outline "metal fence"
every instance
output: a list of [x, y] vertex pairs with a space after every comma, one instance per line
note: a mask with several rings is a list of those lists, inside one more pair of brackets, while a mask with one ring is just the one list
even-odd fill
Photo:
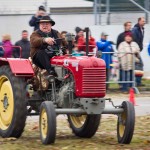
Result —
[[[125, 84], [128, 88], [130, 87], [134, 88], [136, 93], [140, 93], [139, 92], [136, 86], [135, 66], [137, 57], [136, 57], [134, 53], [130, 52], [131, 53], [108, 52], [102, 52], [102, 54], [101, 58], [105, 60], [106, 66], [106, 77], [107, 75], [106, 82], [106, 89], [108, 85], [111, 84], [117, 83], [120, 87], [120, 88], [125, 87]], [[139, 76], [141, 76], [140, 73]]]

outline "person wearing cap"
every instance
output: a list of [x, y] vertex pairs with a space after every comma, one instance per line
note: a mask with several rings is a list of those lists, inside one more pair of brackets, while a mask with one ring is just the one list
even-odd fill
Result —
[[[98, 51], [99, 51], [103, 53], [101, 57], [105, 62], [106, 64], [106, 81], [109, 81], [111, 69], [112, 68], [111, 63], [112, 65], [112, 56], [113, 54], [109, 52], [114, 52], [112, 45], [113, 43], [112, 41], [108, 41], [107, 39], [108, 35], [106, 32], [102, 32], [101, 35], [101, 39], [98, 41], [96, 43]], [[109, 85], [110, 84], [106, 84], [106, 89], [108, 89]], [[106, 52], [108, 53], [105, 53]]]
[[[118, 56], [119, 62], [121, 66], [122, 70], [122, 81], [133, 81], [133, 71], [134, 67], [133, 62], [135, 58], [135, 62], [139, 62], [140, 54], [140, 49], [137, 43], [133, 41], [133, 36], [131, 32], [126, 32], [125, 35], [125, 41], [121, 42], [118, 48]], [[132, 85], [131, 83], [122, 83], [122, 89], [120, 89], [124, 92], [128, 92], [128, 88], [133, 86]]]
[[40, 18], [41, 20], [41, 17], [46, 15], [46, 11], [44, 6], [39, 6], [37, 13], [34, 15], [32, 17], [29, 22], [29, 25], [32, 27], [34, 27], [34, 31], [38, 29], [39, 29], [39, 25], [38, 22]]
[[47, 70], [49, 74], [53, 74], [53, 70], [50, 63], [50, 59], [57, 53], [54, 52], [58, 51], [61, 44], [59, 40], [55, 40], [57, 41], [53, 40], [61, 37], [59, 32], [56, 30], [52, 29], [52, 25], [53, 27], [55, 24], [55, 22], [48, 16], [44, 16], [38, 21], [39, 25], [39, 29], [33, 32], [30, 37], [30, 42], [31, 46], [30, 55], [34, 64], [39, 67]]

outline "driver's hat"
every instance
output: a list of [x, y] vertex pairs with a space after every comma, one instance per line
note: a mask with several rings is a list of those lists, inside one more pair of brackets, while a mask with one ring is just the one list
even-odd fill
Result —
[[41, 20], [40, 18], [38, 22], [37, 20], [38, 23], [46, 22], [50, 22], [53, 27], [55, 24], [55, 22], [48, 16], [42, 16]]

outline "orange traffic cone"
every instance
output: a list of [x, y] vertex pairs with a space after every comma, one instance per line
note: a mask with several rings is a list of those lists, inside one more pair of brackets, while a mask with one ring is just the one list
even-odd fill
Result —
[[129, 101], [135, 106], [136, 104], [135, 100], [134, 89], [132, 88], [130, 88], [129, 95], [130, 93], [129, 97]]

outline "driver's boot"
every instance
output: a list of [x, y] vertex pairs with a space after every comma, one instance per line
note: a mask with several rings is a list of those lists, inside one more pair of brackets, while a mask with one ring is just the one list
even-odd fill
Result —
[[45, 80], [46, 79], [50, 82], [54, 82], [54, 81], [56, 74], [53, 68], [51, 69], [47, 72], [49, 74], [45, 76]]

